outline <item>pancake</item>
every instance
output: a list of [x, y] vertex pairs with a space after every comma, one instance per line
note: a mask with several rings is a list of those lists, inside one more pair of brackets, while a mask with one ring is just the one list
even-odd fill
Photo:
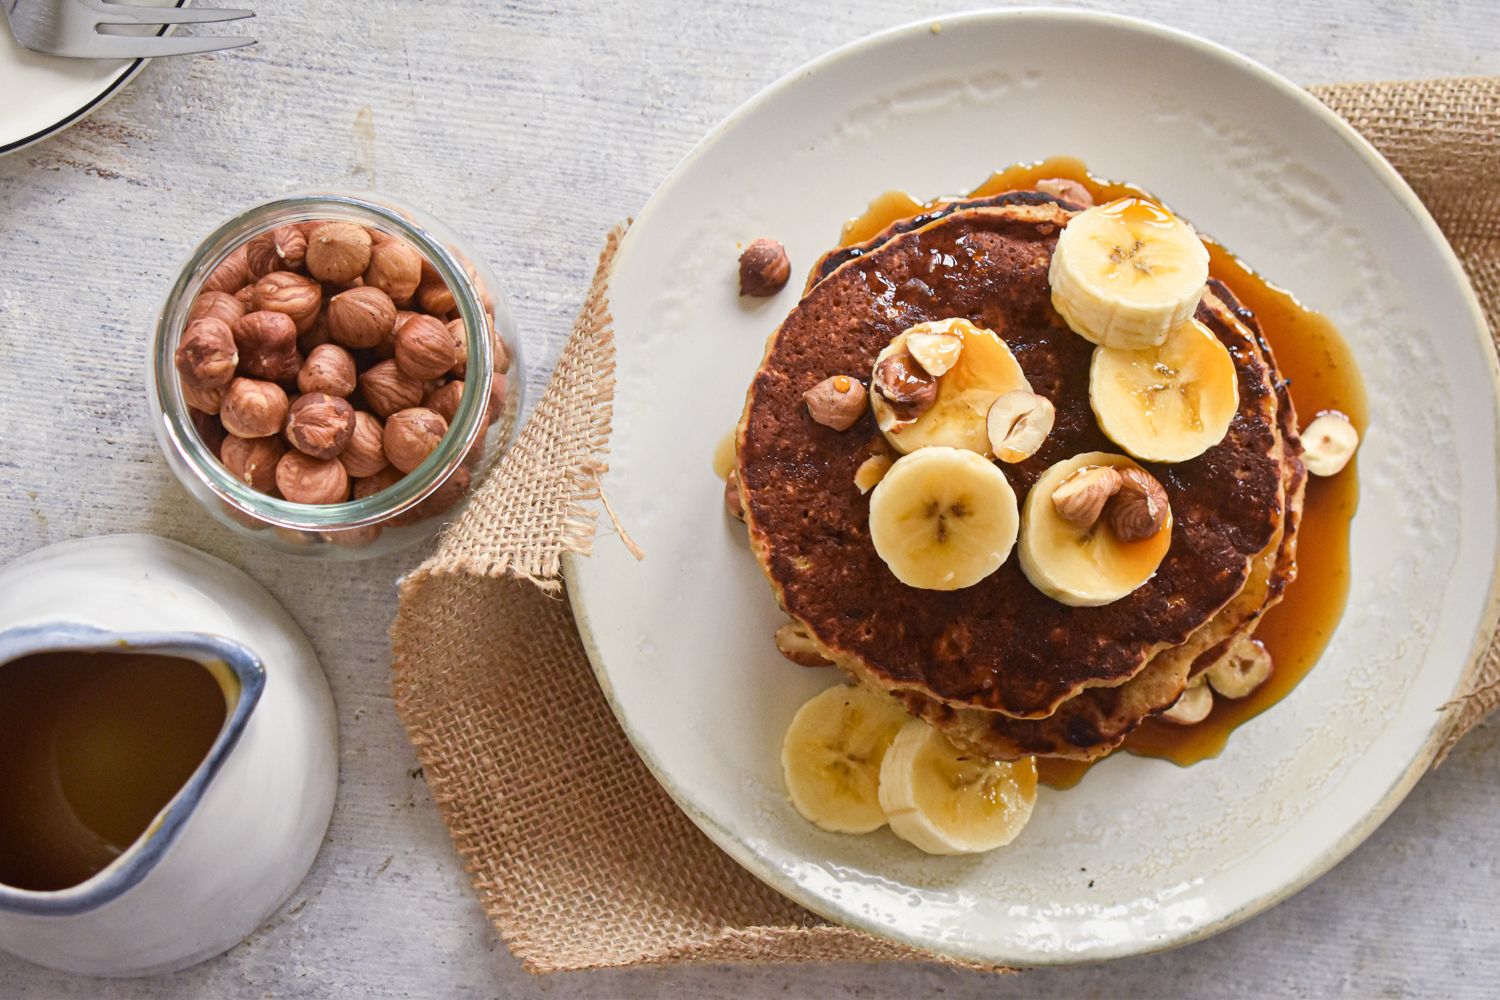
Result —
[[1088, 404], [1087, 379], [1092, 346], [1067, 328], [1051, 307], [1047, 272], [1057, 233], [1074, 213], [1052, 198], [1037, 201], [956, 210], [922, 227], [899, 233], [840, 263], [812, 288], [775, 333], [748, 395], [738, 437], [738, 471], [752, 545], [782, 605], [842, 668], [874, 687], [943, 704], [1024, 718], [1044, 718], [1083, 689], [1122, 686], [1165, 649], [1182, 645], [1242, 591], [1253, 567], [1280, 532], [1285, 515], [1281, 440], [1272, 374], [1254, 332], [1211, 293], [1198, 315], [1228, 347], [1239, 378], [1240, 407], [1223, 442], [1196, 459], [1172, 465], [1145, 465], [1167, 488], [1175, 514], [1172, 545], [1153, 579], [1120, 601], [1097, 608], [1066, 607], [1042, 595], [1024, 578], [1014, 557], [976, 586], [950, 592], [919, 590], [900, 585], [874, 551], [868, 535], [868, 500], [853, 487], [854, 470], [880, 438], [870, 414], [842, 433], [812, 422], [801, 402], [801, 392], [834, 373], [867, 377], [876, 355], [892, 338], [913, 324], [960, 315], [995, 331], [1008, 343], [1035, 390], [1055, 401], [1057, 417], [1053, 433], [1033, 459], [1002, 467], [1020, 498], [1049, 465], [1084, 451], [1119, 451], [1098, 429]]

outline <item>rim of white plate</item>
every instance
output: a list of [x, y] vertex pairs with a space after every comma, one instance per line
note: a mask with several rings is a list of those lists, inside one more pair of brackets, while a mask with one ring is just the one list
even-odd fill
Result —
[[[1100, 947], [1084, 955], [1066, 951], [1028, 954], [1020, 958], [950, 947], [830, 906], [826, 900], [764, 864], [761, 854], [692, 803], [630, 724], [618, 702], [594, 636], [587, 609], [577, 597], [578, 555], [563, 553], [563, 575], [579, 635], [605, 699], [638, 756], [677, 806], [718, 846], [750, 874], [793, 901], [829, 921], [945, 957], [982, 963], [1036, 967], [1085, 964], [1166, 951], [1207, 939], [1277, 905], [1311, 884], [1351, 853], [1383, 823], [1429, 769], [1444, 737], [1443, 715], [1435, 716], [1431, 732], [1408, 766], [1399, 773], [1360, 822], [1276, 888], [1255, 899], [1185, 930], [1138, 948], [1139, 942]], [[1002, 10], [976, 11], [922, 18], [849, 42], [791, 70], [745, 101], [709, 131], [675, 166], [635, 218], [632, 233], [649, 220], [660, 201], [722, 135], [797, 79], [910, 35], [929, 32], [938, 22], [947, 30], [987, 21], [1045, 19], [1092, 22], [1170, 41], [1251, 73], [1323, 122], [1359, 156], [1431, 239], [1445, 265], [1458, 280], [1474, 332], [1489, 366], [1497, 414], [1500, 419], [1500, 364], [1480, 306], [1457, 257], [1431, 215], [1394, 167], [1360, 134], [1307, 91], [1257, 61], [1209, 39], [1143, 19], [1104, 12], [1046, 7], [1026, 7]], [[1492, 641], [1500, 615], [1500, 561], [1497, 557], [1482, 617], [1462, 677], [1467, 677]], [[1497, 448], [1497, 487], [1500, 491], [1500, 452]]]

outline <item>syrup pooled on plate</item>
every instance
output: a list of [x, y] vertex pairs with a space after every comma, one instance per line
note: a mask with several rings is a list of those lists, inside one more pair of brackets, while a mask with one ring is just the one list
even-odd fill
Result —
[[[1341, 474], [1330, 478], [1309, 477], [1297, 549], [1297, 576], [1280, 603], [1268, 611], [1254, 633], [1273, 655], [1273, 675], [1246, 699], [1216, 698], [1210, 717], [1191, 727], [1150, 718], [1127, 738], [1123, 749], [1138, 755], [1163, 758], [1185, 766], [1219, 754], [1234, 729], [1283, 699], [1317, 662], [1342, 615], [1350, 584], [1349, 535], [1358, 499], [1357, 457]], [[1289, 389], [1302, 426], [1327, 409], [1344, 413], [1363, 437], [1368, 420], [1365, 393], [1353, 356], [1330, 320], [1300, 304], [1290, 293], [1270, 284], [1224, 248], [1205, 236], [1210, 258], [1209, 275], [1222, 281], [1256, 317]], [[1072, 179], [1085, 187], [1099, 204], [1125, 197], [1159, 201], [1137, 186], [1096, 179], [1077, 158], [1056, 157], [998, 171], [971, 193], [923, 202], [904, 192], [886, 192], [872, 201], [866, 212], [843, 226], [841, 246], [865, 241], [892, 224], [958, 198], [981, 197], [1029, 187], [1046, 178]], [[1089, 763], [1038, 758], [1039, 779], [1054, 788], [1067, 788], [1080, 781]]]
[[223, 681], [201, 663], [167, 655], [103, 652], [53, 652], [28, 655], [0, 665], [0, 884], [24, 890], [55, 891], [79, 885], [100, 871], [151, 829], [156, 818], [208, 755], [226, 720], [233, 698], [227, 670]]

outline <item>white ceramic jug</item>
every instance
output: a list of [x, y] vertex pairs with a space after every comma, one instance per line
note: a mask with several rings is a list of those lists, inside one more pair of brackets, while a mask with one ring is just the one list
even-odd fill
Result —
[[337, 732], [332, 698], [312, 647], [290, 616], [266, 591], [237, 569], [185, 546], [148, 535], [123, 535], [70, 541], [32, 553], [0, 570], [0, 670], [17, 658], [38, 652], [78, 650], [156, 653], [209, 663], [232, 674], [238, 685], [221, 730], [202, 763], [141, 836], [104, 869], [76, 886], [56, 891], [28, 891], [0, 884], [0, 948], [49, 967], [96, 975], [141, 975], [177, 969], [216, 955], [242, 940], [286, 900], [310, 868], [329, 823], [337, 779]]

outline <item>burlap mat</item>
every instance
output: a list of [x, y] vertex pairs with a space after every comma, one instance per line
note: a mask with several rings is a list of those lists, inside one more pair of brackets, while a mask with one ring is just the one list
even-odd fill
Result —
[[[913, 960], [931, 956], [825, 922], [767, 888], [715, 848], [672, 803], [633, 753], [598, 689], [559, 586], [561, 554], [590, 551], [609, 435], [615, 359], [604, 282], [622, 230], [610, 234], [589, 296], [544, 396], [511, 451], [481, 486], [466, 514], [442, 538], [437, 553], [404, 581], [393, 631], [396, 705], [425, 770], [425, 777], [489, 917], [513, 952], [534, 972], [678, 962]], [[1408, 179], [1463, 258], [1493, 330], [1500, 330], [1500, 78], [1318, 87], [1313, 92], [1371, 140]], [[1500, 703], [1500, 659], [1493, 646], [1446, 717], [1450, 744]]]

